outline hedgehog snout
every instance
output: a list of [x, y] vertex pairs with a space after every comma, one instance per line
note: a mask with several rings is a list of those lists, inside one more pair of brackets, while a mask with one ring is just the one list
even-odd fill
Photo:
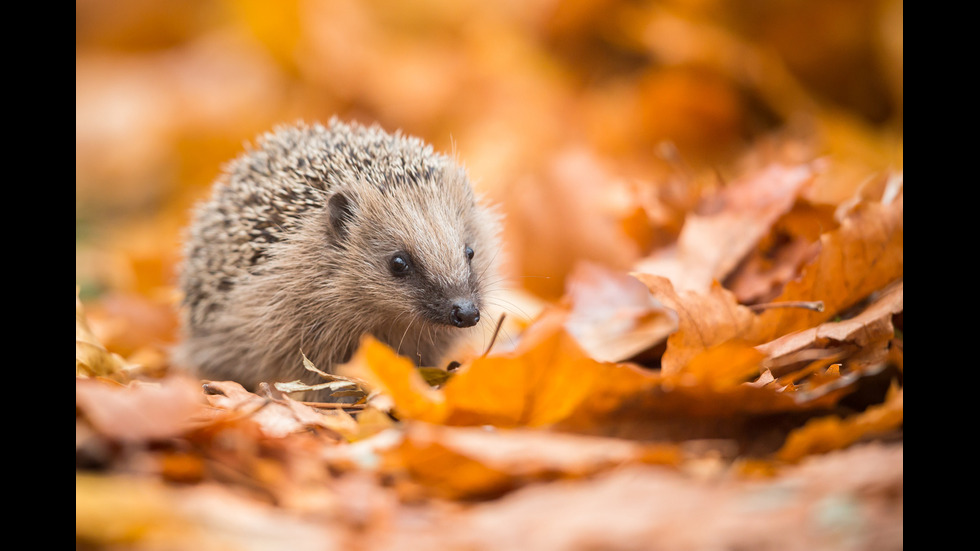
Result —
[[466, 299], [460, 299], [453, 302], [450, 317], [451, 323], [457, 327], [462, 328], [470, 327], [476, 325], [480, 319], [480, 314], [479, 309], [472, 300]]

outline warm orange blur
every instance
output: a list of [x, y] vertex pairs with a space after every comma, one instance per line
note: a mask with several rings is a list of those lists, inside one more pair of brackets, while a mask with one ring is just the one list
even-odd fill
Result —
[[678, 0], [642, 4], [609, 0], [484, 2], [473, 0], [354, 0], [265, 2], [257, 0], [79, 0], [76, 4], [76, 280], [84, 300], [108, 294], [137, 295], [165, 305], [173, 302], [173, 273], [187, 211], [243, 143], [275, 125], [300, 119], [325, 121], [334, 115], [420, 135], [441, 150], [455, 150], [478, 186], [503, 208], [513, 282], [551, 300], [562, 294], [565, 277], [580, 258], [622, 268], [674, 239], [699, 189], [730, 180], [755, 158], [784, 155], [800, 160], [826, 154], [833, 158], [834, 184], [819, 188], [834, 205], [858, 182], [885, 168], [901, 168], [903, 124], [903, 3], [899, 0], [762, 1]]

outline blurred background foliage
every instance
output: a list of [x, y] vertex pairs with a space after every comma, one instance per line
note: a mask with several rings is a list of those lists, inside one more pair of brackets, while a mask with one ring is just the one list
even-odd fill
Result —
[[500, 206], [505, 218], [510, 271], [516, 283], [548, 300], [561, 296], [565, 274], [582, 258], [621, 268], [674, 239], [698, 189], [723, 184], [753, 164], [831, 159], [814, 202], [838, 203], [862, 181], [882, 170], [903, 168], [903, 4], [901, 0], [673, 0], [657, 1], [295, 0], [77, 0], [76, 5], [76, 281], [84, 300], [99, 299], [103, 307], [126, 309], [155, 336], [172, 327], [173, 281], [189, 207], [204, 195], [223, 165], [260, 133], [296, 120], [325, 121], [334, 115], [420, 136], [442, 151], [456, 151], [478, 187]]

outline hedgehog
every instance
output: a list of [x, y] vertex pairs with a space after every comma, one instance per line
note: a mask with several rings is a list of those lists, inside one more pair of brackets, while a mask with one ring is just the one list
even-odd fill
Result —
[[[475, 192], [464, 168], [454, 158], [438, 152], [417, 137], [332, 118], [327, 125], [298, 123], [273, 129], [226, 166], [207, 199], [196, 206], [185, 237], [184, 257], [177, 277], [183, 295], [180, 319], [181, 337], [173, 360], [204, 379], [236, 381], [252, 391], [262, 382], [299, 380], [314, 384], [319, 377], [304, 368], [303, 355], [327, 373], [349, 360], [365, 335], [371, 335], [420, 366], [435, 366], [467, 333], [478, 329], [495, 274], [500, 219], [496, 209]], [[314, 393], [307, 399], [323, 399]]]

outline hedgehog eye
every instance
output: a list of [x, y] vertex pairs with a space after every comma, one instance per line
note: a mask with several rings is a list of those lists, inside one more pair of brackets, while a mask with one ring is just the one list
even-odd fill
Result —
[[411, 263], [408, 254], [399, 252], [392, 256], [389, 260], [389, 267], [391, 274], [397, 277], [402, 277], [408, 275], [411, 270]]
[[465, 248], [465, 253], [468, 260], [472, 260], [474, 256], [475, 252], [474, 251], [471, 247], [467, 246]]

